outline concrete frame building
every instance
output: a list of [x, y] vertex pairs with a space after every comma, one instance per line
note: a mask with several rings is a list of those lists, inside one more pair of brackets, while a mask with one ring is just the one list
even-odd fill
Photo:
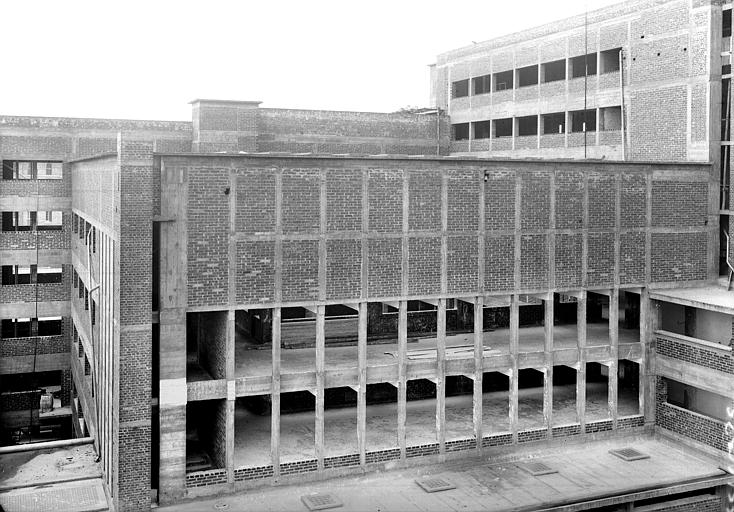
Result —
[[[264, 109], [256, 102], [194, 100], [191, 122], [141, 121], [0, 116], [2, 286], [0, 290], [0, 370], [3, 427], [8, 434], [42, 436], [47, 431], [93, 437], [107, 491], [117, 510], [146, 510], [154, 499], [163, 505], [198, 496], [481, 454], [507, 453], [524, 446], [557, 447], [567, 443], [648, 435], [671, 437], [693, 452], [721, 461], [727, 452], [726, 408], [734, 394], [734, 296], [726, 284], [730, 189], [728, 92], [731, 4], [684, 0], [631, 2], [439, 56], [432, 72], [432, 111], [392, 114]], [[607, 497], [607, 505], [633, 507], [644, 498], [716, 510], [730, 476], [723, 472], [714, 479]], [[42, 390], [53, 392], [56, 409], [39, 412]]]

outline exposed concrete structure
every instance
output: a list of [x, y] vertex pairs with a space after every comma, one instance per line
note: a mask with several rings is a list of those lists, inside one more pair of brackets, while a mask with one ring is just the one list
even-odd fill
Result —
[[[0, 290], [2, 399], [6, 432], [39, 435], [53, 417], [66, 417], [75, 436], [93, 436], [106, 489], [118, 510], [146, 510], [153, 495], [161, 504], [252, 487], [451, 460], [468, 455], [493, 457], [531, 447], [541, 450], [563, 442], [610, 441], [652, 435], [672, 437], [698, 456], [721, 462], [727, 449], [726, 405], [732, 396], [733, 295], [720, 280], [728, 221], [728, 155], [719, 133], [721, 28], [730, 9], [709, 2], [633, 2], [589, 14], [588, 30], [576, 19], [442, 55], [433, 71], [438, 111], [392, 114], [264, 109], [257, 102], [194, 100], [192, 122], [0, 117], [3, 286]], [[625, 115], [617, 96], [612, 43], [626, 55]], [[639, 504], [649, 495], [640, 492], [606, 496], [610, 504]], [[59, 409], [40, 413], [41, 389], [56, 391]], [[583, 149], [598, 160], [511, 160], [507, 156], [580, 157]], [[587, 110], [594, 108], [594, 144], [590, 144], [590, 112], [577, 116], [583, 78]], [[721, 493], [724, 477], [684, 492]], [[541, 134], [546, 122], [567, 127], [561, 134]], [[579, 33], [589, 45], [580, 66]], [[660, 63], [649, 56], [663, 44]], [[457, 141], [465, 122], [469, 139]]]

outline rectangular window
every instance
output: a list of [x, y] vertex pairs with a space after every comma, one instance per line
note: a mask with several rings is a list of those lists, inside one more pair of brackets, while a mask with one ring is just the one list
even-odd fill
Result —
[[531, 116], [525, 116], [516, 118], [517, 126], [517, 131], [519, 136], [532, 136], [537, 135], [538, 131], [538, 119], [536, 114]]
[[33, 221], [35, 217], [35, 212], [23, 211], [19, 212], [2, 212], [2, 231], [12, 232], [13, 231], [31, 231], [33, 226]]
[[621, 109], [620, 105], [615, 107], [609, 107], [601, 108], [599, 115], [600, 130], [605, 131], [621, 130]]
[[57, 336], [62, 334], [62, 317], [38, 317], [38, 336]]
[[469, 140], [469, 123], [461, 123], [459, 124], [452, 124], [452, 130], [453, 140], [457, 141], [464, 140]]
[[55, 179], [62, 179], [63, 175], [62, 162], [37, 161], [3, 160], [2, 164], [3, 168], [3, 179], [8, 180]]
[[501, 91], [513, 88], [513, 76], [514, 72], [511, 70], [501, 72], [493, 75], [494, 84], [493, 91]]
[[547, 83], [555, 81], [565, 80], [566, 76], [566, 63], [565, 59], [563, 59], [542, 64], [543, 83]]
[[37, 170], [37, 178], [45, 180], [55, 180], [62, 179], [63, 175], [62, 166], [62, 162], [36, 162]]
[[1, 324], [2, 338], [14, 338], [31, 337], [31, 318], [19, 318], [17, 319], [2, 319]]
[[61, 283], [62, 281], [63, 272], [61, 267], [37, 267], [37, 282], [40, 284]]
[[557, 113], [542, 114], [543, 134], [561, 134], [565, 132], [565, 112], [561, 112]]
[[473, 123], [474, 133], [474, 139], [486, 139], [491, 137], [491, 121], [481, 121]]
[[494, 132], [494, 138], [507, 137], [512, 137], [512, 126], [513, 122], [512, 118], [505, 118], [503, 119], [499, 119], [493, 120]]
[[587, 76], [592, 76], [597, 74], [597, 53], [590, 53], [590, 54], [574, 57], [569, 60], [570, 74], [571, 78], [575, 78]]
[[619, 71], [619, 55], [622, 49], [621, 47], [600, 52], [599, 59], [599, 73], [601, 74]]
[[479, 77], [472, 78], [473, 84], [473, 94], [476, 95], [489, 93], [491, 89], [491, 75], [487, 74]]
[[91, 303], [91, 323], [92, 325], [96, 325], [96, 321], [97, 311], [96, 300], [95, 302], [92, 298]]
[[469, 95], [469, 79], [457, 81], [452, 83], [452, 98], [456, 98], [465, 97]]
[[538, 84], [538, 65], [533, 65], [531, 66], [524, 67], [516, 69], [517, 77], [517, 81], [518, 87], [522, 87], [536, 85]]
[[596, 131], [596, 109], [588, 109], [584, 111], [584, 110], [570, 112], [571, 118], [571, 132], [592, 132]]
[[722, 37], [731, 37], [732, 33], [732, 9], [725, 9], [722, 14]]
[[61, 230], [63, 226], [63, 213], [60, 211], [39, 211], [37, 218], [38, 223], [37, 228], [40, 231], [57, 230]]
[[4, 265], [2, 268], [2, 285], [10, 285], [31, 284], [31, 266], [22, 266], [12, 265], [8, 266]]

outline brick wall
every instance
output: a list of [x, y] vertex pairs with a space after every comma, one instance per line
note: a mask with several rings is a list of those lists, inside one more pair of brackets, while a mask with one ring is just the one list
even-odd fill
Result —
[[694, 346], [690, 343], [684, 343], [671, 336], [667, 336], [662, 333], [656, 333], [656, 352], [661, 355], [677, 359], [723, 372], [734, 374], [734, 361], [731, 354], [721, 353], [703, 346], [699, 347]]
[[658, 376], [656, 380], [655, 396], [656, 396], [655, 424], [660, 427], [722, 451], [727, 451], [728, 438], [724, 422], [704, 416], [677, 406], [667, 403], [667, 385], [664, 379]]
[[227, 352], [226, 348], [227, 330], [227, 312], [212, 312], [198, 314], [199, 322], [197, 331], [197, 335], [199, 343], [199, 363], [213, 378], [218, 379], [226, 378], [226, 362]]
[[[237, 303], [271, 303], [276, 297], [275, 282], [279, 274], [283, 301], [295, 302], [319, 299], [321, 285], [326, 299], [361, 298], [362, 265], [366, 265], [368, 297], [374, 298], [403, 296], [403, 271], [407, 272], [408, 296], [435, 295], [441, 292], [441, 246], [446, 245], [447, 294], [471, 295], [484, 291], [513, 291], [518, 277], [521, 290], [540, 290], [549, 286], [550, 264], [555, 266], [556, 287], [580, 288], [585, 280], [588, 286], [610, 287], [615, 285], [615, 267], [620, 269], [620, 284], [643, 285], [646, 278], [647, 238], [650, 231], [651, 282], [676, 282], [706, 279], [709, 229], [699, 221], [700, 207], [689, 207], [688, 202], [700, 202], [708, 167], [664, 165], [665, 173], [652, 173], [659, 168], [625, 164], [545, 163], [471, 162], [409, 161], [302, 158], [285, 159], [244, 156], [190, 168], [188, 246], [189, 306], [225, 305], [228, 301], [229, 201], [224, 191], [229, 183], [227, 165], [237, 175], [235, 280]], [[654, 225], [640, 201], [649, 186], [679, 191], [683, 205], [676, 225]], [[520, 238], [516, 241], [514, 199], [519, 188], [522, 206]], [[653, 218], [662, 219], [669, 208], [668, 202], [654, 201]], [[553, 247], [549, 241], [552, 198], [557, 223]], [[479, 233], [480, 194], [484, 194], [485, 233]], [[325, 268], [320, 271], [319, 247], [322, 239], [326, 250]], [[282, 231], [276, 232], [276, 204], [281, 204]], [[362, 234], [362, 204], [367, 204], [367, 234]], [[515, 275], [516, 242], [520, 243], [519, 276]], [[623, 227], [616, 229], [617, 195]], [[326, 217], [326, 233], [319, 233], [321, 211]], [[441, 229], [441, 207], [445, 208], [447, 231]], [[586, 266], [582, 260], [584, 245], [588, 248]], [[583, 212], [587, 193], [590, 211]], [[555, 173], [555, 187], [551, 191], [551, 173]], [[587, 232], [583, 231], [585, 216], [589, 219]], [[619, 261], [614, 249], [619, 238]], [[676, 179], [678, 170], [687, 180]], [[402, 204], [407, 191], [407, 208]], [[480, 269], [485, 278], [479, 283]], [[368, 259], [362, 262], [364, 248]]]

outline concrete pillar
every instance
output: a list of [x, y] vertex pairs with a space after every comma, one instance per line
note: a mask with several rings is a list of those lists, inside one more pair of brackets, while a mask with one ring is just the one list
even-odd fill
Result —
[[358, 444], [360, 459], [360, 466], [364, 468], [366, 464], [366, 394], [367, 372], [367, 357], [366, 353], [367, 345], [367, 302], [360, 302], [358, 308], [358, 394], [357, 417], [357, 428]]
[[271, 392], [271, 462], [273, 466], [273, 476], [277, 479], [280, 475], [280, 368], [281, 346], [281, 307], [273, 308], [272, 321], [272, 369]]
[[585, 413], [586, 389], [586, 344], [587, 324], [586, 320], [587, 298], [587, 293], [585, 290], [580, 292], [577, 301], [577, 347], [578, 351], [577, 374], [576, 390], [577, 394], [577, 420], [580, 425], [580, 429], [583, 434], [586, 422]]
[[400, 450], [400, 459], [405, 461], [406, 455], [406, 426], [407, 412], [406, 408], [407, 394], [407, 301], [401, 300], [399, 304], [398, 337], [398, 420], [397, 427], [398, 443]]
[[619, 317], [619, 290], [615, 288], [611, 290], [609, 301], [609, 328], [610, 350], [610, 359], [608, 382], [608, 405], [609, 415], [612, 420], [613, 428], [617, 427], [618, 414], [617, 410], [618, 406], [618, 361], [619, 345], [618, 335]]
[[548, 437], [552, 438], [553, 410], [553, 366], [554, 324], [554, 304], [553, 293], [550, 293], [548, 299], [544, 300], [544, 349], [545, 361], [544, 384], [544, 397], [543, 408], [544, 422], [548, 430]]
[[509, 404], [510, 426], [513, 443], [518, 443], [518, 396], [519, 376], [518, 363], [519, 341], [519, 296], [515, 294], [511, 295], [510, 316], [510, 356], [511, 360]]
[[483, 381], [483, 354], [484, 350], [483, 339], [483, 296], [476, 296], [474, 302], [474, 373], [473, 386], [473, 411], [474, 433], [476, 441], [476, 449], [481, 449], [483, 433], [482, 428], [483, 405], [482, 401], [483, 397], [482, 387]]
[[315, 345], [316, 359], [316, 388], [315, 427], [315, 450], [317, 461], [317, 466], [319, 471], [324, 470], [324, 416], [325, 372], [325, 305], [317, 305], [316, 328], [316, 341]]
[[446, 331], [446, 299], [439, 299], [438, 303], [437, 318], [437, 358], [436, 381], [436, 424], [437, 440], [439, 447], [439, 454], [442, 459], [445, 455], [445, 390], [446, 386], [445, 377], [446, 368], [445, 353]]

